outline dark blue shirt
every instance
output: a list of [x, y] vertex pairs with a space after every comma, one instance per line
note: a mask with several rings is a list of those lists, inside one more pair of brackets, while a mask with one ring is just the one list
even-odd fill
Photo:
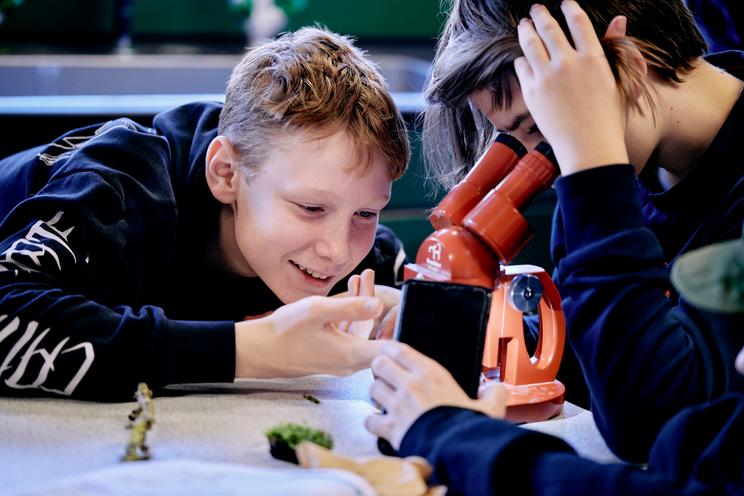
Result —
[[[216, 135], [221, 104], [197, 102], [155, 116], [152, 129], [121, 119], [72, 131], [49, 144], [0, 160], [0, 394], [8, 395], [45, 393], [91, 399], [129, 399], [139, 380], [157, 388], [172, 383], [233, 381], [235, 366], [234, 322], [276, 309], [282, 303], [259, 278], [241, 278], [227, 273], [210, 255], [216, 245], [220, 204], [211, 194], [205, 180], [205, 156], [208, 145]], [[394, 285], [400, 274], [402, 245], [389, 229], [380, 226], [373, 249], [355, 272], [374, 267], [378, 284]], [[343, 280], [336, 289], [346, 289]]]
[[557, 438], [515, 426], [505, 421], [493, 419], [475, 411], [451, 407], [439, 407], [428, 411], [416, 420], [403, 439], [399, 452], [401, 456], [423, 456], [433, 465], [433, 482], [448, 486], [448, 495], [519, 495], [572, 496], [589, 495], [618, 496], [715, 495], [744, 495], [744, 394], [731, 393], [711, 403], [686, 409], [675, 416], [664, 426], [651, 450], [648, 467], [644, 470], [636, 466], [624, 464], [600, 464], [581, 458], [564, 442]]

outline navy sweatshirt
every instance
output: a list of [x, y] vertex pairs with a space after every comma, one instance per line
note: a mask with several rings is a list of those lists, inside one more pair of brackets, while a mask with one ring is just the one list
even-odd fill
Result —
[[[684, 407], [715, 399], [729, 391], [744, 391], [741, 377], [734, 371], [734, 357], [744, 344], [742, 316], [728, 318], [740, 321], [734, 325], [714, 316], [699, 313], [678, 299], [669, 281], [669, 267], [679, 255], [693, 249], [740, 236], [744, 214], [744, 155], [740, 149], [744, 139], [744, 96], [740, 98], [712, 143], [687, 177], [666, 192], [656, 184], [654, 167], [648, 164], [638, 180], [629, 164], [603, 167], [560, 178], [556, 183], [558, 206], [553, 233], [553, 256], [557, 267], [554, 278], [562, 296], [570, 345], [577, 357], [591, 393], [591, 408], [599, 429], [612, 450], [621, 458], [643, 463], [662, 426]], [[708, 59], [743, 78], [744, 59], [738, 51]]]
[[[121, 119], [72, 131], [46, 145], [0, 160], [0, 395], [50, 394], [100, 400], [129, 399], [138, 381], [145, 381], [153, 388], [184, 382], [228, 382], [234, 379], [235, 359], [234, 322], [276, 309], [282, 303], [259, 278], [240, 278], [227, 273], [207, 256], [217, 237], [220, 203], [212, 197], [205, 180], [205, 154], [210, 141], [215, 137], [221, 104], [196, 102], [155, 116], [152, 129]], [[373, 249], [355, 272], [374, 267], [378, 284], [395, 285], [402, 267], [402, 245], [389, 229], [379, 226]], [[346, 289], [344, 280], [335, 289]]]
[[711, 495], [709, 496], [744, 495], [744, 394], [731, 393], [709, 404], [686, 409], [678, 414], [664, 426], [652, 448], [647, 469], [621, 463], [604, 465], [581, 458], [565, 443], [557, 438], [515, 426], [505, 421], [493, 419], [471, 410], [445, 406], [430, 410], [417, 419], [403, 438], [399, 452], [401, 456], [423, 456], [433, 465], [433, 482], [448, 486], [448, 495], [515, 495], [576, 496], [585, 495], [622, 496]]

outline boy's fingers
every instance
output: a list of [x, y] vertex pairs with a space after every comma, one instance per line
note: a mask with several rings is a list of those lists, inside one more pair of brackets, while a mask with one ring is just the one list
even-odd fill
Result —
[[360, 279], [360, 284], [359, 295], [366, 296], [375, 296], [375, 286], [374, 282], [375, 274], [374, 270], [370, 269], [365, 269], [362, 273]]
[[370, 398], [383, 408], [389, 410], [392, 404], [392, 400], [396, 392], [384, 380], [377, 378], [370, 388]]
[[341, 337], [348, 341], [343, 345], [349, 350], [349, 353], [354, 359], [353, 371], [371, 367], [373, 360], [379, 355], [382, 342], [363, 339], [346, 334], [341, 335]]
[[[379, 380], [383, 380], [394, 390], [399, 388], [406, 377], [410, 372], [405, 369], [392, 359], [384, 354], [380, 354], [371, 361], [371, 368], [374, 376]], [[387, 343], [380, 341], [371, 341], [379, 344], [383, 349]]]
[[552, 16], [546, 7], [540, 4], [535, 4], [530, 11], [534, 26], [542, 41], [547, 51], [549, 58], [552, 59], [561, 54], [573, 49], [566, 36], [558, 23]]
[[375, 297], [355, 297], [340, 298], [316, 297], [308, 298], [306, 303], [309, 307], [308, 316], [309, 320], [318, 323], [365, 320], [376, 318], [382, 312], [383, 308], [381, 300]]
[[347, 286], [348, 292], [350, 296], [359, 296], [360, 280], [360, 276], [355, 274], [349, 277], [347, 282]]
[[[359, 292], [360, 276], [355, 274], [350, 276], [347, 282], [347, 296], [358, 296]], [[341, 332], [347, 332], [352, 322], [346, 321], [341, 321], [334, 325], [337, 330]]]
[[582, 52], [602, 52], [602, 48], [598, 37], [588, 16], [575, 0], [564, 0], [561, 4], [561, 8], [564, 14], [566, 21], [577, 51]]
[[375, 331], [374, 339], [379, 340], [389, 340], [393, 338], [397, 317], [399, 310], [399, 305], [396, 306], [390, 309]]
[[415, 374], [426, 374], [430, 372], [433, 367], [441, 366], [437, 362], [412, 348], [406, 344], [395, 341], [385, 341], [381, 351], [382, 355], [390, 357], [399, 366]]
[[370, 432], [384, 439], [388, 439], [392, 432], [392, 422], [387, 415], [377, 413], [367, 417], [365, 420], [365, 428]]
[[522, 85], [533, 77], [532, 69], [531, 68], [525, 57], [518, 57], [513, 63], [515, 71], [519, 80], [521, 85]]
[[521, 47], [525, 57], [532, 67], [540, 66], [548, 63], [550, 59], [547, 51], [535, 28], [531, 19], [522, 19], [518, 26], [518, 38], [520, 47]]

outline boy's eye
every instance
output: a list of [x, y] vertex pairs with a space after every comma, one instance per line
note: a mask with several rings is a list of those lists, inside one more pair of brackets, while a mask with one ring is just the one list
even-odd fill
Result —
[[528, 135], [532, 135], [536, 134], [540, 132], [539, 129], [536, 124], [535, 124], [528, 129], [527, 133]]
[[363, 218], [368, 219], [372, 219], [376, 218], [378, 214], [376, 212], [368, 211], [361, 211], [357, 213]]
[[296, 205], [301, 208], [303, 210], [310, 213], [316, 213], [323, 212], [323, 207], [316, 206], [312, 206], [300, 204]]

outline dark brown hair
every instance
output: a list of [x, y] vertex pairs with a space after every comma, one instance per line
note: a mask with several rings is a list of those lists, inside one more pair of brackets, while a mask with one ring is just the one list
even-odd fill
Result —
[[386, 160], [391, 179], [398, 179], [404, 172], [410, 156], [408, 136], [403, 118], [394, 103], [384, 80], [375, 65], [346, 37], [318, 28], [302, 28], [249, 51], [234, 69], [229, 81], [224, 104], [219, 121], [219, 133], [227, 137], [240, 154], [244, 169], [250, 177], [273, 147], [280, 132], [307, 133], [313, 137], [324, 137], [341, 130], [347, 131], [358, 147], [360, 157], [369, 157], [371, 153], [381, 153]]
[[[520, 19], [529, 16], [529, 8], [536, 0], [454, 0], [442, 35], [438, 43], [430, 80], [425, 91], [427, 105], [424, 117], [423, 145], [431, 177], [443, 186], [449, 188], [462, 178], [493, 137], [494, 129], [484, 116], [470, 108], [467, 97], [475, 91], [487, 88], [492, 89], [494, 108], [499, 109], [511, 106], [510, 84], [516, 80], [512, 62], [523, 54], [517, 38], [517, 26]], [[623, 96], [630, 105], [640, 109], [632, 95], [634, 87], [639, 88], [654, 109], [651, 96], [638, 71], [630, 61], [629, 48], [636, 46], [644, 57], [648, 66], [664, 81], [679, 83], [683, 75], [691, 70], [696, 59], [706, 52], [706, 44], [683, 0], [579, 0], [580, 5], [587, 13], [597, 32], [603, 35], [613, 17], [621, 15], [627, 18], [627, 38], [620, 40], [601, 40]], [[559, 22], [565, 33], [569, 33], [560, 6], [560, 0], [541, 1]]]

